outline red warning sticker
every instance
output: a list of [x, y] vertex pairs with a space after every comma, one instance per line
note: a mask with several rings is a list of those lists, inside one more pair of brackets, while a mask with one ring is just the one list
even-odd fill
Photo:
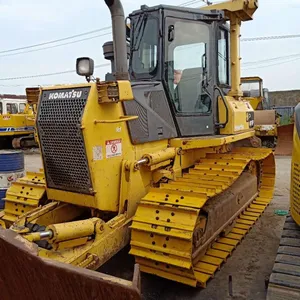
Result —
[[121, 139], [116, 139], [114, 140], [109, 140], [105, 142], [106, 144], [106, 158], [116, 157], [117, 156], [121, 156], [122, 154], [122, 144]]

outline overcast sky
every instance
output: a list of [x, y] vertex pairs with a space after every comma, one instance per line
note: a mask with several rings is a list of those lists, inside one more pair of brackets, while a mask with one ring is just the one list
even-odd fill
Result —
[[[45, 42], [106, 27], [111, 26], [110, 13], [103, 0], [92, 0], [88, 1], [78, 0], [0, 0], [1, 30], [1, 37], [0, 52], [7, 50]], [[76, 75], [76, 73], [27, 79], [11, 80], [1, 80], [7, 78], [74, 70], [76, 58], [82, 56], [88, 56], [94, 59], [96, 65], [109, 63], [102, 56], [102, 44], [111, 38], [111, 34], [81, 42], [54, 48], [24, 54], [10, 55], [16, 52], [0, 53], [0, 93], [12, 93], [25, 94], [25, 86], [45, 85], [52, 84], [82, 82], [83, 78]], [[300, 38], [268, 41], [241, 42], [241, 53], [243, 65], [242, 76], [259, 75], [264, 79], [264, 86], [272, 90], [300, 89]], [[281, 35], [300, 34], [300, 0], [260, 0], [259, 7], [252, 21], [243, 24], [241, 31], [243, 38], [251, 37]], [[122, 0], [126, 15], [143, 4], [151, 5], [162, 4], [180, 5], [188, 0], [159, 1], [153, 0], [140, 1], [136, 0]], [[105, 74], [110, 68], [104, 67], [96, 69], [94, 74], [103, 79]], [[101, 34], [110, 33], [110, 29], [106, 30], [76, 39], [79, 39]], [[299, 54], [299, 56], [290, 57], [268, 61], [268, 59]], [[200, 1], [189, 7], [198, 7], [203, 5]], [[246, 64], [249, 62], [255, 62], [255, 64]]]

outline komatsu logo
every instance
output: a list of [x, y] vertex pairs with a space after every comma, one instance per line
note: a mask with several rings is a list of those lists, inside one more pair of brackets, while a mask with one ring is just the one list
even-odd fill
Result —
[[49, 99], [61, 99], [74, 98], [72, 99], [78, 98], [76, 99], [81, 98], [82, 94], [82, 91], [78, 91], [72, 90], [73, 91], [65, 92], [60, 92], [50, 93], [49, 95]]

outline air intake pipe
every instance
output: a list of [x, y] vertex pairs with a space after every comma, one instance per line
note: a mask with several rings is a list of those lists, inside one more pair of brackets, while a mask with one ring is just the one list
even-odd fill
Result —
[[127, 53], [126, 35], [125, 18], [123, 7], [120, 0], [104, 0], [109, 9], [111, 14], [113, 39], [115, 67], [116, 74], [115, 75], [117, 80], [128, 80], [129, 76], [128, 76]]

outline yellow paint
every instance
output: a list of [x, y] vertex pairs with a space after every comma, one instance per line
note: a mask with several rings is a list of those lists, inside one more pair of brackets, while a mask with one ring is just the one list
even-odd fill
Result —
[[[234, 148], [232, 152], [220, 154], [209, 154], [194, 167], [195, 174], [190, 171], [182, 177], [189, 176], [187, 181], [181, 186], [181, 177], [167, 184], [160, 184], [160, 188], [153, 188], [147, 195], [143, 197], [133, 218], [131, 240], [131, 248], [130, 253], [136, 257], [136, 262], [140, 264], [142, 271], [193, 286], [199, 285], [205, 287], [207, 282], [236, 247], [248, 231], [240, 229], [240, 225], [249, 225], [250, 227], [254, 224], [273, 197], [274, 183], [264, 179], [275, 178], [274, 156], [271, 150], [267, 149], [243, 148]], [[196, 228], [205, 228], [205, 222], [198, 219], [201, 209], [210, 198], [225, 191], [241, 174], [251, 161], [262, 161], [262, 184], [257, 197], [253, 202], [261, 209], [259, 213], [240, 214], [233, 229], [223, 237], [218, 237], [216, 242], [211, 245], [211, 249], [207, 250], [206, 254], [199, 257], [194, 253], [193, 244], [193, 235]], [[251, 212], [250, 204], [246, 210]], [[212, 176], [213, 182], [209, 181]]]
[[256, 110], [261, 102], [262, 102], [263, 98], [261, 97], [256, 98], [252, 97], [244, 97], [245, 100], [248, 101], [253, 109]]
[[[220, 134], [234, 134], [242, 132], [253, 129], [249, 127], [249, 122], [247, 122], [247, 113], [253, 113], [254, 111], [249, 102], [241, 100], [237, 100], [233, 97], [225, 96], [225, 101], [227, 105], [229, 113], [228, 116], [228, 122], [225, 128], [220, 129]], [[220, 96], [218, 100], [219, 102], [219, 117], [220, 123], [224, 123], [226, 120], [226, 109], [224, 104]]]
[[40, 88], [26, 88], [27, 103], [23, 113], [14, 114], [10, 114], [0, 115], [0, 128], [12, 128], [15, 130], [7, 131], [0, 131], [0, 137], [10, 136], [10, 137], [33, 134], [35, 133], [35, 129], [21, 130], [21, 128], [26, 127], [35, 127], [35, 120], [36, 108], [38, 101], [39, 96]]
[[[258, 2], [242, 0], [223, 4], [227, 18], [231, 20], [232, 62], [232, 97], [226, 95], [225, 100], [229, 110], [228, 123], [219, 136], [196, 138], [179, 138], [135, 145], [131, 141], [128, 130], [128, 122], [134, 122], [137, 116], [126, 116], [121, 102], [133, 100], [133, 95], [129, 81], [101, 82], [72, 85], [61, 85], [44, 88], [48, 90], [82, 87], [91, 87], [79, 128], [82, 132], [92, 187], [89, 195], [47, 188], [43, 183], [39, 188], [40, 194], [35, 189], [36, 196], [29, 199], [34, 199], [34, 209], [19, 218], [14, 224], [13, 229], [23, 235], [29, 233], [24, 231], [25, 222], [46, 224], [48, 229], [54, 233], [54, 237], [47, 240], [55, 246], [53, 250], [39, 249], [39, 256], [95, 270], [114, 255], [130, 241], [130, 224], [132, 233], [131, 254], [135, 255], [143, 271], [193, 286], [200, 285], [204, 287], [209, 279], [228, 256], [228, 252], [212, 248], [207, 251], [204, 256], [193, 258], [193, 237], [195, 227], [204, 228], [207, 220], [198, 215], [208, 199], [226, 190], [239, 176], [251, 161], [263, 161], [263, 176], [274, 179], [274, 157], [270, 150], [246, 148], [235, 148], [230, 152], [232, 143], [253, 137], [255, 133], [246, 121], [247, 113], [253, 111], [249, 103], [240, 99], [240, 66], [238, 50], [240, 22], [251, 19]], [[216, 244], [229, 243], [230, 251], [237, 245], [237, 234], [245, 235], [254, 223], [254, 219], [247, 220], [241, 215], [232, 231]], [[263, 179], [263, 183], [259, 196], [247, 209], [262, 212], [272, 198], [274, 182]], [[122, 150], [115, 155], [111, 155], [112, 142], [122, 146]], [[225, 122], [225, 105], [220, 101], [220, 122]], [[50, 203], [37, 207], [45, 190]], [[74, 221], [84, 211], [91, 214], [86, 220]], [[148, 164], [137, 166], [137, 162], [143, 158], [148, 158]], [[172, 180], [168, 182], [157, 184], [164, 175]], [[16, 205], [18, 198], [11, 202]]]
[[277, 136], [277, 126], [275, 125], [255, 125], [255, 135], [258, 136]]
[[[251, 131], [229, 136], [217, 136], [209, 138], [176, 138], [171, 140], [170, 142], [170, 146], [185, 149], [197, 149], [202, 148], [215, 147], [225, 145], [227, 145], [234, 142], [252, 137], [256, 134], [255, 133], [252, 129]], [[205, 154], [210, 149], [204, 149], [203, 153]]]
[[244, 97], [245, 100], [249, 102], [254, 110], [258, 110], [257, 109], [260, 103], [262, 103], [263, 99], [262, 91], [263, 87], [263, 82], [262, 78], [261, 78], [257, 76], [254, 76], [250, 77], [242, 77], [241, 79], [241, 83], [253, 82], [257, 82], [259, 85], [260, 96], [256, 97]]
[[293, 147], [291, 169], [291, 176], [290, 197], [290, 210], [292, 218], [294, 219], [296, 223], [300, 226], [300, 192], [299, 188], [300, 184], [300, 141], [296, 126], [295, 124], [294, 126], [293, 137]]
[[33, 114], [8, 114], [4, 115], [0, 115], [0, 128], [12, 128], [15, 130], [13, 131], [8, 131], [0, 132], [0, 137], [3, 136], [11, 136], [22, 135], [33, 134], [35, 130], [20, 130], [20, 128], [27, 127], [34, 127], [35, 125], [35, 121], [33, 117], [32, 118]]
[[95, 231], [95, 229], [96, 223], [100, 220], [97, 218], [94, 218], [90, 219], [70, 222], [67, 222], [59, 224], [54, 224], [47, 226], [46, 231], [50, 230], [51, 231], [53, 235], [49, 241], [51, 243], [56, 243], [68, 240], [75, 239], [92, 235]]
[[206, 6], [207, 7], [201, 7], [201, 9], [210, 10], [221, 10], [225, 12], [225, 16], [230, 22], [230, 48], [231, 70], [231, 89], [228, 95], [234, 97], [238, 98], [243, 95], [243, 93], [240, 88], [241, 83], [240, 74], [241, 70], [240, 45], [240, 29], [242, 21], [247, 21], [252, 20], [254, 14], [258, 7], [258, 0], [232, 0], [220, 3]]
[[120, 101], [127, 101], [132, 100], [134, 99], [132, 91], [130, 82], [126, 80], [121, 80], [123, 81], [109, 82], [103, 82], [97, 81], [98, 98], [99, 104], [108, 103], [116, 103]]
[[20, 216], [30, 212], [37, 207], [38, 207], [40, 199], [44, 196], [45, 192], [45, 183], [44, 174], [42, 173], [27, 172], [25, 176], [19, 179], [10, 186], [6, 193], [5, 202], [5, 206], [3, 212], [3, 214], [0, 218], [6, 225], [8, 227]]

